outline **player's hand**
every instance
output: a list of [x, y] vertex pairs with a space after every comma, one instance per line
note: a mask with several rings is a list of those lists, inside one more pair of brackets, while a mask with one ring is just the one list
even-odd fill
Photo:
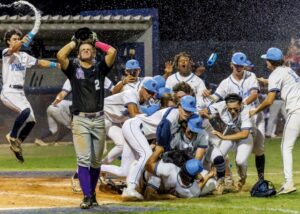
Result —
[[257, 78], [258, 82], [264, 84], [268, 84], [268, 79], [262, 78], [264, 77], [261, 77]]
[[130, 83], [132, 83], [136, 81], [136, 77], [130, 76], [132, 75], [127, 75], [123, 80], [123, 82], [122, 80], [123, 85]]
[[249, 112], [249, 116], [251, 117], [255, 115], [256, 113], [256, 109], [251, 109]]
[[60, 103], [62, 100], [60, 98], [56, 98], [52, 103], [52, 105], [56, 107], [58, 103]]
[[200, 109], [199, 114], [202, 118], [210, 119], [210, 117], [206, 110], [201, 110]]
[[212, 90], [206, 89], [202, 92], [202, 96], [207, 97], [209, 97], [211, 94]]
[[224, 139], [224, 136], [221, 132], [214, 130], [213, 129], [212, 134], [213, 134], [217, 136], [218, 138], [223, 139]]
[[168, 62], [165, 62], [164, 74], [168, 76], [170, 76], [172, 74], [174, 65], [174, 62], [170, 61], [166, 61]]
[[30, 37], [29, 39], [28, 35], [26, 35], [22, 38], [21, 43], [29, 43], [30, 41]]

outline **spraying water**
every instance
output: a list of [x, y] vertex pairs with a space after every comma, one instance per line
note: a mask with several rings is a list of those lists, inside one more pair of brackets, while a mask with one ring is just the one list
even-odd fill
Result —
[[14, 2], [11, 4], [1, 4], [0, 2], [0, 7], [3, 8], [9, 8], [13, 7], [17, 9], [18, 8], [22, 7], [22, 6], [26, 5], [34, 12], [35, 16], [35, 21], [34, 25], [32, 29], [28, 34], [29, 39], [28, 42], [23, 44], [23, 46], [28, 47], [31, 42], [32, 42], [33, 38], [37, 33], [39, 29], [41, 22], [41, 15], [39, 11], [30, 3], [26, 1], [16, 1], [18, 2]]

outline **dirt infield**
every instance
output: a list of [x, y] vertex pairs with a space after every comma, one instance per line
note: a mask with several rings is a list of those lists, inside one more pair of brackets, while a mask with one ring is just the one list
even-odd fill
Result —
[[[78, 207], [82, 198], [82, 193], [73, 193], [71, 187], [71, 180], [68, 178], [22, 178], [0, 177], [0, 208], [43, 208], [66, 207]], [[97, 190], [97, 198], [99, 203], [103, 204], [116, 203], [120, 203], [121, 199], [120, 195], [115, 195], [107, 193], [103, 193]]]

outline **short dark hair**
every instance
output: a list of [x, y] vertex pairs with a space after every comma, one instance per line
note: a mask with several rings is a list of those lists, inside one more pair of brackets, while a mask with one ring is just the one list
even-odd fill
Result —
[[276, 67], [281, 66], [284, 64], [284, 60], [275, 60], [277, 61], [273, 60], [267, 59], [269, 60], [266, 60], [270, 62], [272, 66]]
[[239, 105], [242, 101], [242, 97], [235, 93], [230, 93], [232, 94], [228, 94], [225, 98], [226, 105], [228, 103], [236, 102], [239, 102]]
[[185, 92], [187, 95], [191, 95], [194, 96], [194, 94], [193, 90], [189, 84], [183, 81], [181, 82], [180, 82], [174, 85], [172, 89], [174, 93], [181, 91]]
[[17, 35], [21, 38], [23, 35], [21, 31], [17, 29], [11, 29], [7, 31], [6, 31], [4, 35], [4, 39], [3, 39], [7, 47], [8, 46], [9, 46], [8, 42], [6, 41], [10, 40], [10, 39], [13, 35]]

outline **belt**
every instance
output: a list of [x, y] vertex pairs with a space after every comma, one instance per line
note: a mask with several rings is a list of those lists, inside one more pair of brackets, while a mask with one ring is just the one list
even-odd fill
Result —
[[25, 88], [21, 85], [9, 85], [10, 88], [18, 89], [22, 89]]
[[81, 117], [85, 117], [90, 119], [93, 118], [100, 117], [104, 115], [104, 112], [103, 111], [99, 111], [99, 112], [88, 113], [84, 112], [79, 112], [78, 114], [74, 114]]

